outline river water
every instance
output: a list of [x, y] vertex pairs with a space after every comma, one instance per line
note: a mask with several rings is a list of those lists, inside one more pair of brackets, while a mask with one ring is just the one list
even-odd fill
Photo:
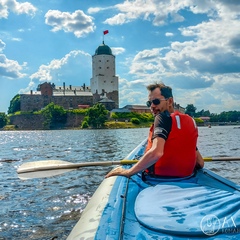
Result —
[[[105, 174], [113, 168], [111, 167], [97, 167], [85, 168], [65, 173], [61, 175], [45, 178], [23, 180], [18, 178], [16, 171], [19, 166], [26, 162], [55, 159], [76, 163], [90, 161], [106, 161], [123, 159], [130, 151], [146, 137], [148, 133], [148, 128], [136, 129], [98, 130], [70, 130], [48, 131], [0, 131], [0, 182], [1, 186], [0, 199], [0, 240], [9, 240], [13, 239], [24, 240], [29, 239], [48, 240], [52, 239], [65, 240], [73, 227], [79, 219], [82, 211], [96, 189], [103, 179]], [[199, 128], [199, 134], [198, 147], [203, 156], [236, 156], [240, 158], [240, 129], [233, 126], [215, 126], [211, 128], [203, 127]], [[240, 179], [239, 175], [240, 167], [240, 161], [234, 162], [206, 162], [204, 166], [220, 175], [240, 184]]]

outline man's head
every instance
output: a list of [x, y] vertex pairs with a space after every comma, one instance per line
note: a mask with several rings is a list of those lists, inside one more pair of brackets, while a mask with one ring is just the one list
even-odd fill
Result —
[[167, 86], [162, 83], [154, 83], [156, 84], [151, 84], [147, 86], [149, 93], [148, 97], [149, 101], [147, 101], [147, 106], [150, 107], [153, 114], [156, 115], [161, 112], [167, 111], [172, 112], [174, 111], [173, 104], [173, 98], [172, 91], [171, 87]]

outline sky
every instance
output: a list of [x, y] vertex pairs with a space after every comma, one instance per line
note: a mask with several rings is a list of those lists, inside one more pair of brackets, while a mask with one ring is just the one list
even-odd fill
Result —
[[[133, 0], [129, 1], [113, 0], [47, 0], [0, 0], [0, 112], [7, 112], [12, 98], [17, 94], [35, 91], [38, 85], [45, 82], [51, 82], [58, 86], [65, 84], [75, 86], [90, 85], [90, 79], [92, 75], [92, 57], [102, 41], [111, 48], [113, 53], [116, 57], [116, 74], [119, 78], [119, 99], [120, 107], [130, 104], [144, 104], [149, 96], [145, 86], [154, 82], [162, 82], [172, 87], [175, 102], [185, 107], [189, 104], [193, 104], [197, 111], [208, 110], [212, 113], [220, 113], [224, 111], [240, 110], [240, 0]], [[103, 36], [105, 30], [110, 32]]]

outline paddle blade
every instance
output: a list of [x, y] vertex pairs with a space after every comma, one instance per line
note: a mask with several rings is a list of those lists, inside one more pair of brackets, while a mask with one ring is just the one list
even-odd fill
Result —
[[41, 160], [43, 161], [29, 162], [24, 163], [18, 168], [17, 172], [19, 173], [26, 172], [30, 169], [40, 168], [44, 167], [52, 169], [51, 168], [53, 167], [58, 168], [58, 166], [65, 165], [66, 165], [70, 163], [65, 161], [59, 160]]
[[37, 178], [43, 178], [55, 176], [63, 174], [67, 172], [69, 172], [74, 170], [76, 169], [61, 169], [57, 170], [53, 170], [39, 171], [33, 172], [19, 173], [18, 176], [21, 180], [25, 180]]

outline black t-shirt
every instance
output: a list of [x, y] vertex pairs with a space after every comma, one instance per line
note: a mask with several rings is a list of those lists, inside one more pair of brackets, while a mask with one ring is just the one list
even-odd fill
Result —
[[154, 129], [153, 133], [152, 140], [157, 137], [164, 138], [162, 139], [167, 140], [168, 137], [171, 130], [172, 124], [172, 119], [169, 112], [168, 111], [164, 111], [155, 116], [154, 123]]
[[[171, 131], [172, 125], [172, 119], [169, 112], [167, 111], [165, 111], [160, 113], [155, 117], [154, 122], [154, 129], [152, 137], [152, 140], [157, 137], [163, 138], [166, 141]], [[198, 150], [197, 146], [196, 149], [197, 150]]]

